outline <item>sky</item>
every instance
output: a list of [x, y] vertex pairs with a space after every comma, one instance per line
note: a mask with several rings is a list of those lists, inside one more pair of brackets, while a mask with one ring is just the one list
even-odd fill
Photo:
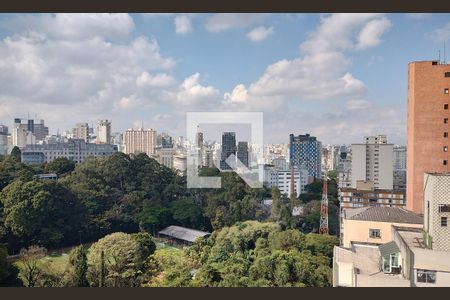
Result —
[[300, 134], [310, 133], [326, 144], [347, 144], [361, 142], [364, 136], [386, 134], [390, 143], [406, 144], [407, 65], [410, 61], [437, 60], [439, 51], [443, 61], [445, 41], [450, 55], [450, 14], [0, 14], [0, 124], [11, 126], [15, 117], [44, 119], [52, 134], [72, 129], [77, 122], [95, 123], [100, 119], [111, 119], [113, 133], [143, 126], [178, 137], [186, 135], [185, 118], [187, 112], [210, 111], [247, 111], [264, 112], [264, 143], [288, 143], [289, 133]]

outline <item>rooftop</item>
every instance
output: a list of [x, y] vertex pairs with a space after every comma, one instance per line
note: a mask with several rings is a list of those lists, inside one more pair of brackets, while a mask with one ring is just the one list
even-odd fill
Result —
[[417, 214], [398, 207], [390, 207], [371, 206], [367, 207], [355, 208], [350, 208], [344, 209], [343, 214], [344, 219], [351, 220], [373, 221], [376, 222], [400, 223], [417, 224], [423, 224], [423, 217]]
[[158, 232], [158, 234], [163, 235], [190, 242], [194, 242], [197, 238], [206, 236], [210, 234], [209, 232], [205, 232], [188, 228], [177, 226], [170, 226]]

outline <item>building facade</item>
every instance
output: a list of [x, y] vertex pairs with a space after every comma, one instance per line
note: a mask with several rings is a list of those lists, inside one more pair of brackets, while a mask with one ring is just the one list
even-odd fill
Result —
[[97, 143], [104, 144], [111, 144], [111, 122], [107, 120], [99, 120], [97, 124]]
[[48, 163], [58, 158], [65, 157], [77, 163], [84, 161], [88, 156], [101, 157], [110, 156], [117, 151], [117, 146], [108, 144], [95, 144], [87, 143], [83, 140], [70, 139], [70, 141], [52, 144], [43, 144], [27, 145], [25, 149], [22, 150], [22, 161], [25, 163], [35, 163], [43, 155], [37, 154], [41, 152], [44, 156], [44, 163]]
[[365, 137], [365, 143], [361, 144], [352, 144], [352, 187], [356, 189], [356, 183], [360, 180], [373, 182], [376, 189], [393, 190], [393, 144], [388, 144], [386, 136], [382, 135], [377, 136]]
[[405, 192], [398, 190], [391, 190], [375, 189], [372, 182], [359, 181], [356, 188], [340, 188], [338, 191], [340, 200], [340, 204], [341, 208], [351, 208], [371, 206], [392, 207], [402, 207], [406, 205]]
[[75, 139], [81, 139], [85, 141], [87, 144], [89, 141], [89, 127], [88, 123], [77, 123], [73, 129], [72, 132], [72, 137]]
[[408, 93], [407, 150], [407, 208], [419, 213], [424, 213], [423, 201], [424, 173], [444, 173], [449, 171], [450, 156], [448, 150], [450, 146], [450, 121], [450, 64], [442, 64], [437, 61], [422, 61], [420, 62], [411, 62], [408, 66]]
[[240, 141], [238, 142], [237, 151], [237, 158], [244, 166], [248, 168], [249, 166], [249, 153], [248, 142], [244, 141]]
[[132, 129], [127, 130], [124, 134], [124, 138], [125, 152], [127, 154], [132, 154], [145, 153], [150, 156], [155, 154], [156, 142], [156, 131], [152, 129], [145, 130], [141, 128], [136, 130]]
[[428, 236], [430, 237], [427, 242], [428, 246], [433, 249], [439, 251], [445, 251], [450, 252], [450, 173], [440, 174], [434, 174], [426, 173], [424, 176], [424, 199], [425, 203], [424, 208], [424, 229]]
[[156, 158], [159, 163], [167, 167], [172, 169], [174, 166], [174, 156], [176, 152], [177, 151], [173, 148], [162, 148], [162, 147], [156, 149]]
[[220, 168], [222, 170], [231, 170], [232, 168], [226, 161], [231, 154], [232, 156], [232, 154], [236, 156], [236, 136], [235, 132], [224, 132], [222, 135], [222, 147], [221, 151]]
[[296, 167], [307, 170], [309, 175], [317, 178], [321, 178], [321, 168], [322, 146], [320, 142], [315, 137], [308, 135], [310, 134], [294, 136], [294, 134], [290, 134], [289, 152], [290, 164], [291, 167]]
[[8, 127], [3, 125], [0, 125], [0, 155], [7, 155], [8, 153]]
[[[289, 197], [291, 193], [291, 184], [293, 184], [294, 193], [298, 197], [300, 194], [305, 192], [305, 187], [308, 183], [308, 175], [307, 170], [299, 170], [297, 169], [292, 172], [289, 170], [276, 170], [277, 178], [277, 186], [281, 194], [285, 194]], [[292, 181], [292, 173], [294, 177]]]

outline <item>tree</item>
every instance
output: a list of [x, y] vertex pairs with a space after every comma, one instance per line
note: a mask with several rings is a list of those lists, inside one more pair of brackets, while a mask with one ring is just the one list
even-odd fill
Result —
[[75, 162], [65, 157], [60, 157], [47, 164], [44, 169], [48, 172], [52, 172], [57, 174], [58, 176], [72, 172], [75, 168]]
[[280, 216], [281, 206], [281, 195], [280, 190], [276, 187], [272, 187], [272, 199], [271, 218], [274, 220], [278, 220]]
[[56, 182], [44, 182], [35, 180], [26, 182], [19, 180], [15, 180], [2, 190], [0, 201], [3, 203], [3, 214], [5, 228], [10, 230], [12, 234], [20, 239], [25, 245], [34, 244], [41, 244], [45, 246], [59, 246], [65, 238], [66, 242], [74, 242], [78, 236], [73, 234], [79, 230], [82, 220], [82, 208], [77, 200], [72, 193], [60, 184]]
[[90, 266], [88, 276], [91, 286], [99, 286], [102, 282], [99, 280], [102, 276], [103, 263], [106, 271], [104, 286], [111, 287], [127, 287], [138, 286], [142, 283], [143, 250], [138, 242], [129, 234], [117, 232], [106, 236], [95, 243], [90, 247], [88, 255], [88, 262]]
[[43, 247], [33, 245], [27, 249], [23, 248], [20, 252], [20, 261], [23, 266], [21, 270], [20, 275], [26, 287], [34, 287], [43, 274], [42, 270], [40, 267], [40, 260], [46, 256], [47, 250]]
[[142, 255], [141, 260], [144, 261], [151, 255], [155, 252], [156, 248], [156, 245], [153, 240], [150, 234], [146, 232], [141, 232], [133, 234], [131, 236], [134, 240], [138, 242], [141, 252]]
[[14, 146], [11, 152], [10, 156], [17, 162], [21, 162], [21, 150], [16, 146]]
[[88, 287], [89, 285], [87, 278], [88, 265], [87, 260], [87, 252], [86, 248], [82, 245], [80, 245], [72, 250], [70, 253], [69, 260], [70, 264], [74, 267], [73, 282], [72, 281], [73, 286], [80, 287]]
[[0, 287], [5, 287], [20, 286], [20, 282], [18, 279], [18, 275], [19, 271], [17, 267], [14, 265], [8, 262], [7, 257], [8, 257], [8, 253], [6, 247], [0, 244]]

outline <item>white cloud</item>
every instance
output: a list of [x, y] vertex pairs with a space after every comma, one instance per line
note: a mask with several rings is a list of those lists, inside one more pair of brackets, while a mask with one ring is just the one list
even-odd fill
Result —
[[176, 16], [174, 21], [175, 25], [175, 30], [177, 34], [188, 34], [192, 32], [193, 30], [192, 23], [190, 17], [189, 17], [185, 15], [178, 15], [180, 16]]
[[409, 18], [416, 20], [423, 20], [428, 19], [432, 17], [432, 13], [408, 13], [405, 15]]
[[240, 84], [235, 87], [231, 93], [226, 93], [224, 94], [224, 98], [226, 103], [245, 103], [247, 100], [247, 94], [248, 92], [243, 84]]
[[251, 41], [255, 42], [259, 42], [264, 40], [274, 32], [273, 27], [269, 27], [259, 26], [250, 31], [247, 35], [247, 36]]
[[379, 45], [381, 42], [381, 37], [391, 26], [391, 22], [387, 18], [383, 17], [384, 18], [375, 19], [367, 23], [364, 27], [360, 32], [358, 38], [358, 42], [355, 49], [362, 50]]
[[450, 39], [450, 22], [449, 22], [442, 27], [437, 29], [432, 32], [431, 37], [436, 43], [441, 43], [445, 41], [449, 41]]
[[159, 88], [173, 86], [176, 82], [176, 80], [171, 76], [164, 73], [157, 74], [153, 76], [147, 72], [142, 72], [141, 74], [136, 80], [137, 87], [161, 87]]
[[186, 78], [181, 84], [180, 88], [176, 95], [176, 100], [178, 104], [185, 105], [191, 105], [191, 106], [208, 101], [208, 102], [217, 99], [219, 95], [219, 91], [212, 86], [202, 86], [199, 81], [200, 81], [200, 73], [196, 73]]
[[269, 14], [247, 13], [218, 13], [209, 18], [206, 23], [206, 30], [213, 32], [218, 32], [228, 30], [230, 29], [243, 28], [250, 26], [260, 21], [265, 18]]
[[351, 65], [350, 59], [344, 54], [349, 51], [363, 50], [378, 45], [381, 41], [381, 36], [390, 28], [390, 22], [383, 14], [332, 14], [322, 16], [320, 26], [299, 46], [303, 56], [289, 60], [283, 59], [268, 66], [262, 75], [245, 90], [247, 96], [239, 101], [234, 100], [233, 95], [246, 88], [241, 85], [236, 86], [233, 92], [224, 94], [224, 104], [238, 103], [247, 109], [286, 109], [286, 103], [290, 101], [311, 100], [334, 100], [342, 98], [350, 99], [361, 98], [368, 90], [364, 83], [349, 72]]
[[349, 110], [358, 110], [365, 109], [370, 107], [370, 102], [366, 101], [367, 100], [355, 99], [351, 99], [346, 102], [346, 108]]

